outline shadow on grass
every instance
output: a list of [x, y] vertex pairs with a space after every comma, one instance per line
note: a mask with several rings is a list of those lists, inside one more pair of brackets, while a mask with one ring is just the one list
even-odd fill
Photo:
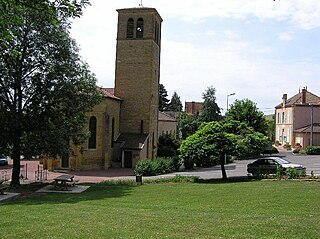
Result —
[[[80, 184], [90, 186], [90, 188], [83, 192], [75, 194], [76, 193], [61, 193], [57, 192], [43, 193], [35, 192], [41, 188], [49, 184], [44, 184], [36, 183], [27, 185], [23, 185], [19, 188], [11, 191], [21, 193], [21, 196], [11, 201], [4, 202], [7, 204], [31, 205], [48, 204], [79, 203], [77, 202], [86, 201], [101, 200], [111, 198], [120, 198], [131, 194], [133, 190], [137, 189], [139, 187], [134, 180], [116, 180], [95, 184]], [[143, 184], [155, 184], [178, 183], [189, 183], [210, 184], [214, 184], [237, 183], [258, 181], [255, 179], [243, 176], [239, 177], [230, 177], [226, 180], [220, 179], [204, 179], [194, 176], [185, 176], [177, 175], [174, 177], [167, 178], [149, 179], [143, 180]]]
[[250, 182], [257, 181], [261, 181], [258, 179], [246, 176], [233, 176], [235, 177], [230, 177], [226, 179], [219, 178], [209, 179], [202, 179], [200, 178], [196, 180], [196, 183], [205, 184], [216, 184], [233, 183]]
[[86, 201], [99, 200], [110, 198], [117, 198], [129, 195], [131, 194], [132, 190], [138, 186], [130, 182], [126, 183], [124, 182], [116, 184], [111, 182], [105, 183], [91, 184], [87, 183], [82, 185], [91, 186], [86, 191], [79, 193], [70, 193], [48, 192], [50, 193], [35, 192], [39, 189], [44, 187], [49, 184], [35, 184], [23, 185], [19, 188], [9, 190], [13, 192], [21, 193], [21, 195], [13, 200], [4, 202], [6, 204], [32, 205], [47, 204], [77, 203], [82, 201]]

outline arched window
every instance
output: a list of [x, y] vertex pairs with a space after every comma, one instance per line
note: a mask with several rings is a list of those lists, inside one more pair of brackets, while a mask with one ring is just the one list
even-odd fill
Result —
[[131, 17], [129, 20], [128, 18], [127, 27], [127, 38], [133, 38], [134, 30], [134, 21]]
[[144, 23], [143, 18], [139, 18], [137, 22], [136, 34], [136, 38], [143, 38], [144, 27]]
[[93, 117], [90, 117], [89, 123], [90, 139], [89, 137], [88, 148], [91, 149], [96, 149], [96, 133], [97, 125], [97, 121], [96, 117], [92, 116]]

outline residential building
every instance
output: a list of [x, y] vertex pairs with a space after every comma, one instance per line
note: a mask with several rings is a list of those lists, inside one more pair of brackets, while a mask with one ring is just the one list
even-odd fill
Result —
[[299, 144], [304, 147], [310, 145], [320, 145], [320, 97], [310, 92], [304, 87], [299, 93], [295, 95], [288, 99], [285, 93], [282, 98], [282, 103], [275, 107], [276, 121], [276, 125], [275, 140], [283, 144], [289, 144], [293, 146]]
[[159, 137], [165, 135], [171, 135], [175, 138], [176, 138], [177, 132], [177, 128], [178, 122], [176, 119], [165, 112], [159, 112], [158, 129], [158, 131]]
[[203, 110], [204, 106], [204, 103], [202, 102], [197, 102], [193, 101], [191, 102], [185, 102], [185, 113], [189, 115], [196, 115], [200, 114]]

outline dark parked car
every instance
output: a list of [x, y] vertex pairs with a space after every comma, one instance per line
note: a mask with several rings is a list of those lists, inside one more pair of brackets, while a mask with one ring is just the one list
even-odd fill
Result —
[[275, 174], [277, 170], [277, 167], [280, 166], [284, 168], [285, 171], [288, 168], [293, 168], [305, 173], [306, 168], [303, 166], [299, 164], [294, 164], [280, 157], [266, 157], [264, 158], [260, 158], [251, 163], [247, 165], [247, 172], [253, 175], [253, 176], [257, 176], [260, 174]]
[[6, 156], [2, 154], [0, 156], [0, 165], [8, 165], [8, 161], [7, 156]]

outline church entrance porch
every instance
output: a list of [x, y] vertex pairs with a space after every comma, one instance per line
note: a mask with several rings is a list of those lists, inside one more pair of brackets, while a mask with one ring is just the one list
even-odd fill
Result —
[[132, 168], [132, 152], [130, 151], [125, 151], [124, 154], [124, 168]]

